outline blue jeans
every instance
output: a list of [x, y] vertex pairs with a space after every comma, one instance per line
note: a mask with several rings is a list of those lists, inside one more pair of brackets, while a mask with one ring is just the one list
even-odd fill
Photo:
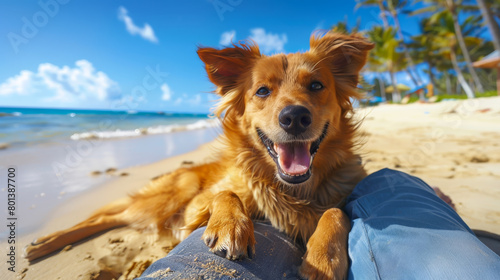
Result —
[[[357, 185], [347, 201], [345, 210], [351, 220], [352, 226], [348, 241], [350, 263], [348, 279], [500, 279], [500, 257], [484, 245], [461, 219], [456, 212], [440, 199], [428, 185], [418, 178], [394, 170], [384, 169], [370, 175]], [[204, 228], [196, 230], [165, 257], [159, 260], [149, 267], [138, 280], [152, 279], [298, 279], [297, 273], [304, 251], [287, 237], [268, 225], [255, 223], [256, 253], [254, 258], [235, 262], [217, 256], [209, 251], [201, 239]]]

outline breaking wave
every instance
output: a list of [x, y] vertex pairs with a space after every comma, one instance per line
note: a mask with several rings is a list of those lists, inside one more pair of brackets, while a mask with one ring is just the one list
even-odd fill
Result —
[[104, 139], [123, 138], [136, 137], [146, 135], [161, 134], [177, 132], [183, 131], [203, 129], [207, 128], [216, 127], [220, 126], [220, 122], [215, 119], [210, 119], [206, 120], [200, 120], [190, 124], [181, 125], [177, 124], [156, 126], [152, 127], [143, 128], [139, 128], [131, 130], [122, 130], [118, 129], [111, 131], [92, 131], [88, 132], [76, 133], [70, 136], [72, 140], [95, 139]]

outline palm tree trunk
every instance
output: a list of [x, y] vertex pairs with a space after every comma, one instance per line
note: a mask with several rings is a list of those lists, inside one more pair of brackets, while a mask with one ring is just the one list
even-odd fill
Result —
[[389, 71], [390, 73], [391, 82], [393, 86], [392, 99], [393, 103], [402, 101], [401, 100], [401, 95], [397, 86], [397, 82], [394, 71], [392, 70], [392, 66]]
[[437, 95], [438, 93], [436, 78], [433, 72], [434, 65], [431, 60], [430, 58], [428, 61], [428, 66], [429, 76], [430, 80], [429, 81], [432, 86], [433, 90], [434, 90], [434, 94]]
[[497, 90], [497, 95], [500, 96], [500, 68], [498, 65], [496, 69], [497, 73], [497, 78], [496, 82]]
[[385, 83], [382, 77], [382, 75], [383, 74], [379, 73], [379, 77], [378, 77], [380, 89], [380, 97], [386, 98], [385, 99], [387, 102], [387, 97], [385, 89]]
[[457, 40], [461, 49], [466, 62], [467, 68], [469, 72], [472, 76], [479, 92], [484, 92], [482, 85], [478, 76], [472, 65], [472, 62], [466, 46], [462, 31], [459, 23], [458, 20], [455, 7], [452, 1], [454, 0], [447, 0], [449, 4], [450, 9], [449, 10], [452, 16]]
[[386, 14], [386, 11], [383, 2], [383, 0], [379, 0], [378, 3], [379, 8], [381, 12], [381, 16], [384, 28], [384, 29], [388, 29], [389, 26]]
[[473, 91], [474, 92], [478, 91], [477, 90], [474, 85], [474, 81], [473, 81], [472, 77], [469, 77], [469, 79], [468, 83], [471, 88]]
[[480, 8], [482, 15], [484, 20], [488, 26], [493, 39], [494, 40], [492, 40], [496, 50], [500, 51], [500, 29], [491, 12], [485, 1], [486, 0], [477, 0], [477, 3]]
[[407, 71], [415, 85], [419, 87], [422, 83], [422, 81], [415, 68], [415, 65], [410, 55], [407, 47], [405, 43], [400, 24], [398, 19], [396, 9], [391, 12], [392, 15], [398, 36], [401, 41], [404, 53], [409, 65], [409, 69], [411, 69], [411, 71]]
[[452, 87], [450, 78], [449, 74], [450, 75], [448, 71], [445, 71], [445, 78], [446, 88], [446, 92], [449, 96], [451, 93], [451, 89], [452, 91], [451, 87], [451, 85]]
[[456, 55], [453, 49], [451, 48], [450, 54], [452, 63], [455, 71], [457, 75], [457, 78], [458, 80], [465, 92], [468, 97], [469, 98], [473, 98], [475, 97], [474, 93], [464, 78], [460, 68], [459, 67], [457, 62]]

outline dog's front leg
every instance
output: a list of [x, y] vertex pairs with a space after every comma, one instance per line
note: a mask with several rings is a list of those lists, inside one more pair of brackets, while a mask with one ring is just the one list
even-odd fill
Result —
[[210, 206], [210, 218], [206, 229], [202, 237], [205, 243], [211, 251], [220, 256], [232, 260], [240, 259], [247, 256], [251, 258], [255, 251], [255, 243], [253, 223], [247, 214], [239, 197], [234, 193], [230, 191], [224, 191], [217, 194], [214, 198]]
[[348, 234], [350, 230], [350, 222], [346, 214], [336, 207], [328, 210], [324, 213], [319, 221], [316, 229], [307, 244], [307, 250], [300, 268], [300, 273], [302, 277], [309, 279], [345, 279], [348, 268], [347, 242]]

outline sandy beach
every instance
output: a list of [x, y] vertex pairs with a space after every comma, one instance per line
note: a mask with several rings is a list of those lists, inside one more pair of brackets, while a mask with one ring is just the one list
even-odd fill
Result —
[[[360, 130], [360, 153], [369, 173], [388, 167], [406, 172], [419, 177], [434, 187], [438, 187], [451, 198], [459, 214], [471, 228], [481, 230], [500, 235], [500, 97], [441, 102], [432, 104], [384, 105], [357, 110], [357, 118], [364, 120]], [[0, 279], [133, 279], [155, 260], [167, 254], [176, 244], [169, 238], [160, 239], [151, 232], [141, 233], [131, 229], [118, 228], [78, 243], [29, 265], [26, 260], [18, 258], [16, 278], [12, 274], [2, 273]], [[39, 228], [18, 238], [17, 256], [20, 256], [23, 247], [37, 237], [71, 226], [85, 218], [101, 206], [137, 190], [151, 179], [189, 162], [201, 163], [209, 160], [218, 143], [214, 141], [200, 147], [194, 151], [149, 164], [116, 170], [129, 176], [115, 176], [101, 186], [89, 190], [66, 201], [55, 209], [50, 219]], [[121, 276], [119, 271], [126, 271]]]

